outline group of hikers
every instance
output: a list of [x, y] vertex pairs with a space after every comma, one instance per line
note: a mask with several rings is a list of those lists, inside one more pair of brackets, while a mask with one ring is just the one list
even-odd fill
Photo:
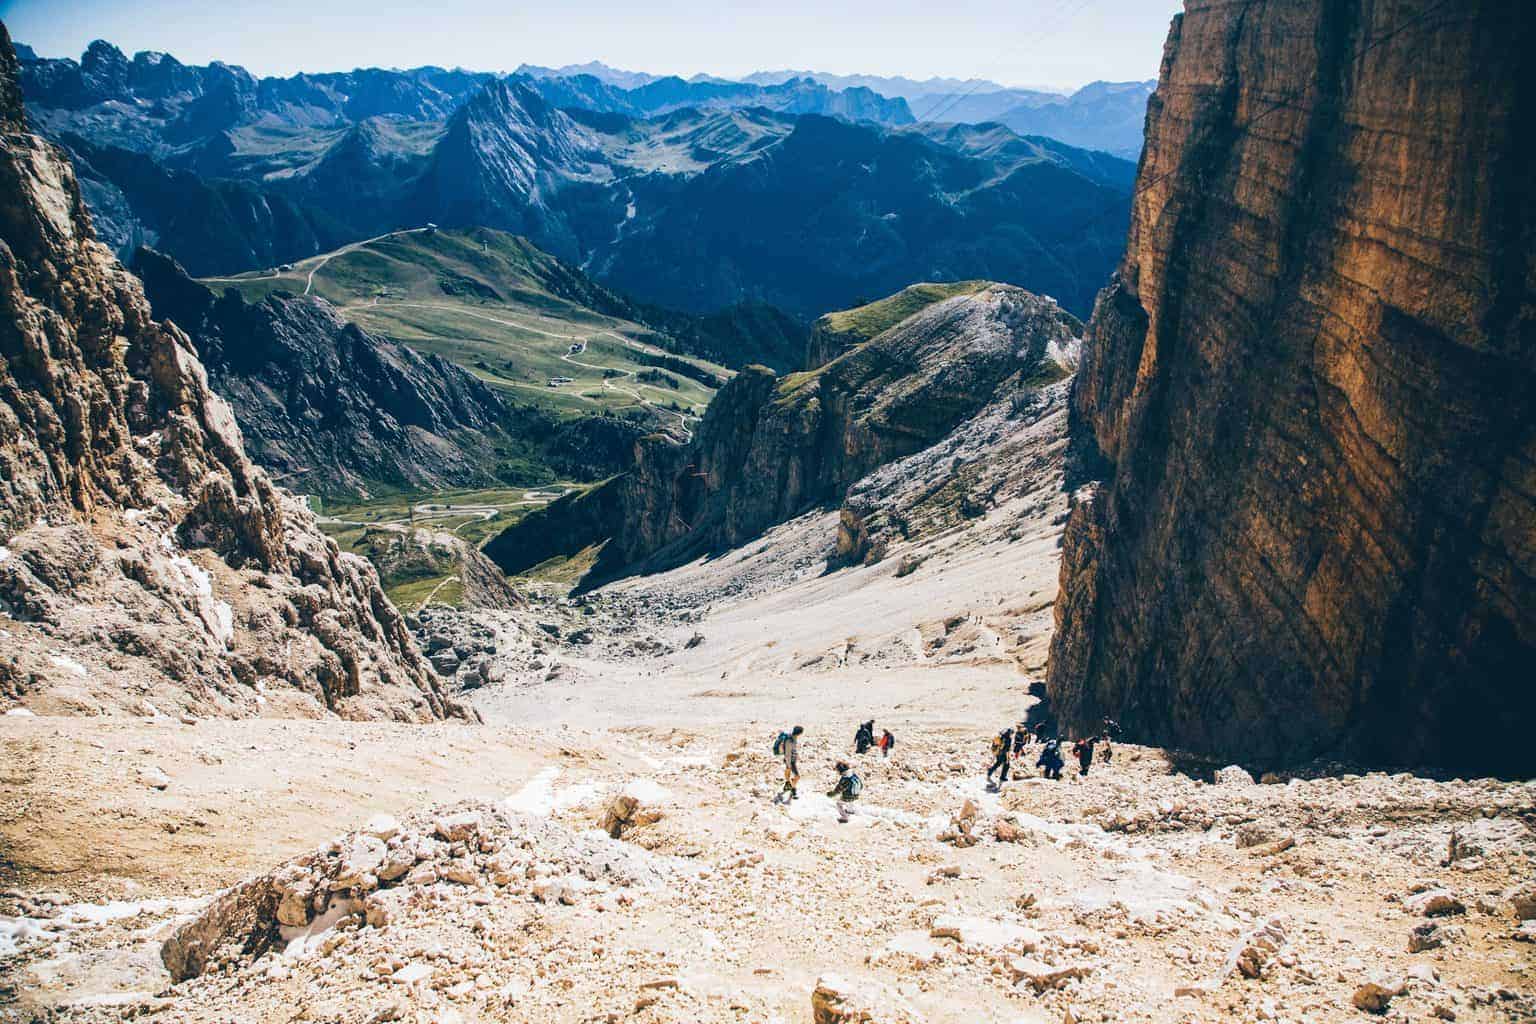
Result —
[[[1007, 781], [1013, 760], [1024, 756], [1032, 737], [1029, 725], [1021, 722], [999, 732], [991, 742], [992, 762], [986, 774], [989, 789], [996, 791]], [[772, 752], [783, 760], [784, 782], [775, 802], [786, 803], [798, 799], [799, 768], [798, 761], [799, 743], [805, 727], [796, 724], [789, 730], [780, 732], [773, 743]], [[1119, 724], [1106, 715], [1100, 732], [1076, 739], [1070, 750], [1079, 763], [1079, 776], [1088, 776], [1096, 748], [1100, 749], [1102, 761], [1109, 764], [1113, 754], [1112, 741], [1120, 732]], [[848, 761], [840, 759], [834, 765], [838, 777], [827, 797], [835, 801], [839, 823], [846, 823], [854, 812], [854, 805], [862, 793], [864, 783]], [[1034, 765], [1049, 779], [1061, 780], [1065, 761], [1061, 751], [1061, 741], [1051, 723], [1041, 723], [1036, 736], [1043, 747]], [[854, 747], [857, 754], [863, 755], [876, 748], [888, 759], [896, 738], [887, 728], [876, 738], [874, 719], [859, 724], [855, 734]]]
[[[993, 760], [986, 774], [989, 787], [995, 791], [1007, 782], [1013, 761], [1024, 756], [1031, 739], [1031, 731], [1025, 723], [1021, 722], [1016, 725], [1004, 728], [993, 739], [991, 745]], [[1112, 741], [1119, 733], [1119, 724], [1106, 715], [1100, 732], [1076, 739], [1071, 746], [1071, 752], [1078, 762], [1080, 776], [1087, 776], [1094, 760], [1095, 749], [1101, 744], [1100, 752], [1103, 763], [1110, 763], [1113, 753]], [[1051, 723], [1042, 723], [1034, 734], [1042, 746], [1035, 764], [1047, 779], [1060, 780], [1065, 766], [1061, 741]]]

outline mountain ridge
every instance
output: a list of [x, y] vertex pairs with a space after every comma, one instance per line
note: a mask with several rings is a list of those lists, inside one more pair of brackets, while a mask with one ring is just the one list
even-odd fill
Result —
[[27, 131], [8, 34], [0, 23], [0, 305], [8, 311], [0, 330], [0, 531], [0, 619], [6, 623], [0, 687], [9, 698], [49, 713], [340, 716], [420, 721], [471, 713], [445, 695], [367, 563], [342, 553], [320, 532], [310, 511], [250, 462], [230, 409], [212, 390], [186, 336], [174, 325], [154, 321], [138, 282], [94, 238], [85, 205], [63, 151]]

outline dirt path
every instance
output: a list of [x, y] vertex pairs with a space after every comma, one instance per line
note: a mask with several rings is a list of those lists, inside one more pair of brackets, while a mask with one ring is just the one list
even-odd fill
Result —
[[364, 240], [346, 245], [326, 255], [312, 268], [308, 271], [305, 288], [303, 294], [308, 295], [311, 291], [315, 274], [320, 270], [332, 259], [346, 254], [373, 243], [396, 236], [427, 231], [426, 226], [412, 229], [404, 229], [387, 233]]

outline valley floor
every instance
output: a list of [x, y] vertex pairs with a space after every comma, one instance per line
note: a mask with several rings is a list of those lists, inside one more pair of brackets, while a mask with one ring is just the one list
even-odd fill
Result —
[[[0, 1019], [203, 1021], [808, 1021], [834, 1022], [1367, 1020], [1355, 999], [1386, 1005], [1390, 1020], [1528, 1021], [1536, 1011], [1536, 947], [1514, 908], [1536, 913], [1532, 892], [1536, 785], [1373, 775], [1211, 785], [1213, 767], [1124, 744], [1083, 779], [1039, 780], [1030, 753], [1000, 794], [984, 788], [987, 736], [1024, 716], [1048, 643], [1057, 551], [1053, 509], [1020, 534], [1007, 507], [957, 537], [935, 538], [904, 575], [897, 560], [827, 574], [824, 561], [834, 517], [810, 515], [733, 554], [610, 587], [593, 605], [552, 604], [550, 616], [629, 630], [622, 643], [551, 643], [540, 665], [473, 693], [486, 725], [415, 726], [327, 721], [0, 718], [0, 830], [7, 889], [0, 904]], [[218, 919], [213, 893], [299, 858], [293, 868], [256, 886], [325, 885], [382, 842], [355, 834], [367, 827], [416, 864], [367, 896], [353, 916], [330, 912], [298, 928], [257, 923], [195, 978], [175, 984], [159, 958], [161, 943], [189, 921]], [[893, 755], [854, 758], [867, 786], [847, 825], [825, 794], [862, 718], [898, 736]], [[783, 805], [770, 738], [794, 722], [805, 725], [800, 799]], [[619, 839], [594, 830], [617, 794], [630, 794]], [[643, 639], [662, 654], [634, 654]]]

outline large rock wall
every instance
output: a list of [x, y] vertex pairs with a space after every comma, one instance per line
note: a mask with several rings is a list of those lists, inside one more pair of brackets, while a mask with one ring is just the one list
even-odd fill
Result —
[[1271, 762], [1339, 752], [1374, 761], [1528, 773], [1536, 764], [1528, 730], [1536, 717], [1536, 345], [1532, 307], [1536, 107], [1536, 9], [1495, 0], [1361, 0], [1259, 5], [1191, 2], [1172, 26], [1148, 130], [1127, 251], [1113, 284], [1100, 296], [1085, 347], [1073, 411], [1079, 488], [1066, 535], [1049, 689], [1067, 719], [1083, 727], [1109, 713], [1140, 739]]
[[95, 238], [71, 166], [62, 151], [25, 130], [9, 39], [0, 25], [0, 699], [55, 713], [341, 714], [353, 717], [436, 718], [453, 711], [366, 561], [339, 552], [301, 502], [275, 487], [247, 457], [231, 409], [214, 394], [186, 336], [173, 325], [155, 322], [138, 283]]

